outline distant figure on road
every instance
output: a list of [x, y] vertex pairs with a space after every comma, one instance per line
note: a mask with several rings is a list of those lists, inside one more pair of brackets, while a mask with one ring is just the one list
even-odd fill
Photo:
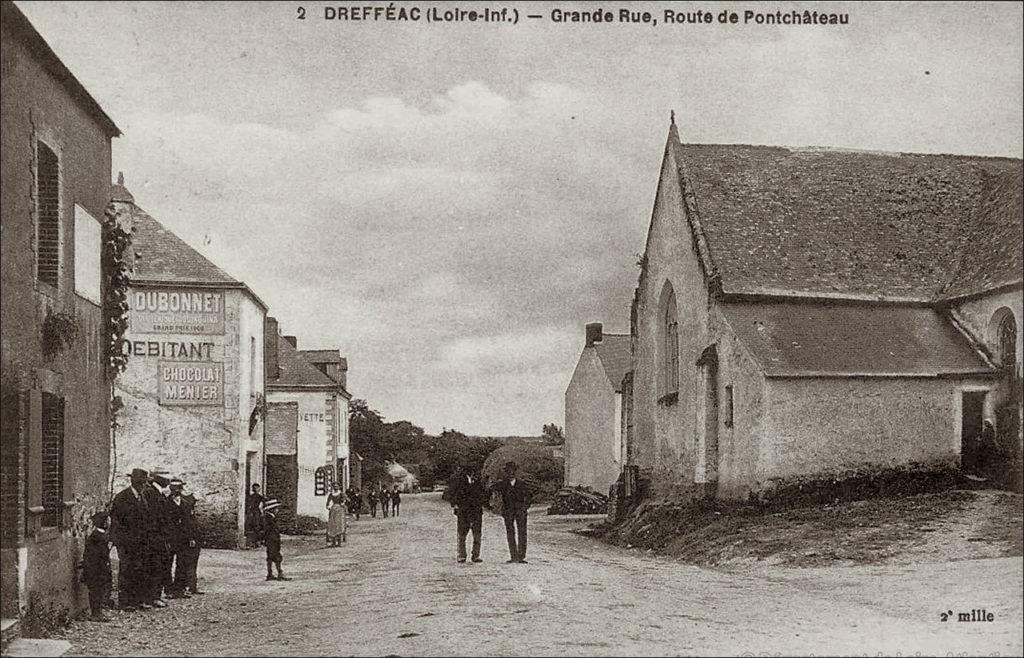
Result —
[[401, 494], [400, 493], [399, 488], [396, 484], [391, 493], [390, 497], [393, 514], [396, 517], [400, 515]]
[[388, 518], [389, 514], [390, 494], [386, 487], [383, 487], [380, 492], [380, 501], [383, 518]]
[[264, 517], [263, 529], [264, 533], [263, 538], [266, 549], [266, 555], [267, 571], [266, 580], [274, 580], [272, 566], [276, 566], [277, 574], [276, 580], [286, 581], [291, 579], [283, 576], [282, 565], [283, 557], [281, 551], [281, 542], [280, 533], [277, 526], [276, 517], [277, 510], [281, 507], [281, 503], [275, 498], [269, 498], [264, 503], [263, 509]]
[[332, 484], [332, 492], [328, 495], [326, 505], [329, 512], [329, 519], [326, 534], [327, 544], [331, 546], [340, 546], [344, 534], [345, 496], [341, 489], [340, 483], [336, 482]]
[[359, 520], [361, 514], [362, 502], [362, 494], [358, 491], [351, 487], [350, 487], [347, 493], [349, 512], [355, 516], [356, 520]]
[[264, 501], [260, 485], [255, 483], [251, 485], [251, 492], [246, 495], [246, 503], [244, 523], [247, 547], [258, 547], [260, 544], [260, 538], [262, 534], [262, 519], [261, 506]]
[[368, 492], [367, 501], [369, 506], [371, 517], [374, 518], [376, 517], [377, 508], [378, 504], [378, 499], [377, 492], [372, 488]]
[[504, 519], [510, 556], [509, 563], [526, 563], [527, 539], [527, 513], [530, 503], [530, 492], [528, 486], [521, 478], [517, 478], [517, 463], [510, 461], [505, 464], [505, 477], [495, 485], [494, 489], [499, 492], [502, 502], [502, 514]]
[[463, 564], [466, 560], [466, 536], [472, 530], [473, 538], [471, 558], [473, 563], [482, 562], [480, 556], [483, 507], [487, 498], [487, 493], [482, 481], [478, 468], [470, 467], [464, 469], [453, 484], [454, 489], [450, 498], [452, 507], [457, 518], [457, 561]]

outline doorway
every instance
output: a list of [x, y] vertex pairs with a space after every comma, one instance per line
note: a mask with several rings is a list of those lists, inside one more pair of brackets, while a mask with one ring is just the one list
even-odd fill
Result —
[[962, 395], [961, 407], [962, 411], [961, 434], [961, 467], [963, 471], [975, 473], [979, 468], [982, 457], [981, 452], [982, 448], [981, 439], [983, 426], [986, 391], [964, 391]]

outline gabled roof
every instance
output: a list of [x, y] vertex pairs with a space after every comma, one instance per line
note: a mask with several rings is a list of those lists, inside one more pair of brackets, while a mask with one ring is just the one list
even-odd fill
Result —
[[719, 306], [736, 334], [749, 350], [767, 376], [903, 376], [918, 377], [992, 373], [996, 370], [972, 347], [967, 338], [937, 311], [925, 307], [816, 302], [779, 302], [747, 303], [724, 303]]
[[305, 358], [280, 334], [277, 338], [279, 377], [267, 380], [267, 388], [308, 388], [336, 390], [340, 387]]
[[102, 127], [109, 137], [117, 137], [122, 134], [120, 130], [80, 81], [76, 78], [17, 6], [8, 0], [1, 0], [0, 5], [0, 19], [11, 35], [24, 43], [27, 48], [37, 59], [65, 88]]
[[629, 335], [609, 334], [605, 333], [602, 337], [602, 341], [594, 344], [598, 356], [615, 392], [621, 392], [621, 386], [624, 375], [631, 369], [631, 343]]
[[718, 278], [724, 293], [926, 301], [1021, 281], [1022, 160], [950, 155], [926, 155], [739, 145], [680, 144], [674, 124], [670, 130], [669, 147], [675, 149], [682, 189], [697, 247], [707, 277]]
[[132, 279], [154, 283], [195, 283], [241, 285], [239, 281], [229, 275], [136, 205], [133, 215], [133, 232], [131, 249], [136, 255]]

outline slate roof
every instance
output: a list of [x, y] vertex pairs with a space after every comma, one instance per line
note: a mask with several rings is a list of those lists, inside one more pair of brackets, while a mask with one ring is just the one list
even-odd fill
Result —
[[296, 387], [309, 388], [338, 389], [338, 384], [324, 374], [310, 362], [280, 334], [277, 338], [279, 377], [267, 380], [268, 388], [287, 388]]
[[144, 211], [136, 206], [133, 213], [133, 235], [130, 249], [136, 254], [132, 279], [153, 283], [186, 283], [225, 284], [237, 287], [241, 284], [198, 252]]
[[308, 360], [313, 363], [343, 363], [339, 350], [328, 350], [299, 350], [300, 354], [304, 356]]
[[990, 373], [995, 371], [951, 323], [938, 312], [927, 307], [828, 303], [772, 302], [757, 303], [721, 303], [721, 308], [732, 328], [768, 376], [830, 375], [835, 376], [866, 375], [936, 376], [972, 373]]
[[624, 376], [631, 368], [631, 344], [629, 335], [611, 334], [604, 333], [602, 337], [602, 341], [594, 344], [598, 356], [613, 387], [616, 392], [621, 392], [621, 384]]
[[682, 161], [681, 180], [697, 210], [695, 233], [713, 270], [726, 293], [783, 294], [922, 301], [982, 290], [1022, 279], [1022, 160], [946, 155], [923, 155], [737, 145], [680, 144], [674, 126], [669, 137]]

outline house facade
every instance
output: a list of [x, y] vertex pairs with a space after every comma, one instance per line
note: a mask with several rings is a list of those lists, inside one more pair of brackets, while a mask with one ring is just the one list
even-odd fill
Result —
[[564, 443], [563, 450], [565, 467], [564, 480], [566, 486], [584, 486], [606, 495], [622, 471], [623, 458], [622, 385], [624, 376], [630, 367], [630, 338], [628, 334], [605, 334], [601, 323], [586, 324], [586, 343], [565, 393]]
[[343, 489], [349, 486], [348, 404], [351, 397], [343, 385], [347, 365], [336, 350], [316, 350], [311, 355], [320, 367], [309, 360], [310, 353], [299, 352], [295, 336], [283, 336], [278, 332], [276, 319], [271, 318], [267, 326], [268, 358], [268, 421], [272, 434], [269, 438], [267, 481], [267, 494], [278, 497], [297, 517], [310, 517], [325, 522], [328, 517], [326, 502], [332, 482], [339, 481]]
[[127, 486], [126, 474], [134, 468], [165, 470], [183, 479], [197, 498], [197, 521], [205, 546], [244, 546], [245, 495], [251, 482], [262, 482], [264, 469], [264, 434], [263, 411], [265, 394], [263, 342], [266, 305], [243, 283], [232, 278], [139, 207], [120, 179], [111, 194], [118, 218], [132, 231], [133, 270], [129, 292], [129, 326], [124, 343], [129, 365], [116, 381], [115, 392], [120, 404], [115, 431], [115, 488]]
[[110, 381], [107, 373], [109, 346], [102, 307], [105, 296], [101, 265], [102, 227], [109, 198], [111, 140], [121, 132], [13, 3], [0, 2], [0, 96], [2, 179], [0, 194], [2, 285], [0, 320], [2, 327], [2, 404], [0, 490], [0, 613], [5, 618], [58, 619], [86, 610], [85, 588], [79, 584], [76, 569], [91, 512], [104, 507], [108, 499]]
[[998, 441], [993, 456], [1007, 480], [1020, 487], [1020, 435], [1021, 177], [1021, 160], [728, 145], [681, 144], [674, 122], [670, 129], [632, 313], [633, 369], [628, 398], [627, 461], [652, 497], [744, 499], [809, 481], [834, 481], [893, 470], [941, 470], [961, 467], [965, 446], [979, 435], [984, 419], [994, 422]]

